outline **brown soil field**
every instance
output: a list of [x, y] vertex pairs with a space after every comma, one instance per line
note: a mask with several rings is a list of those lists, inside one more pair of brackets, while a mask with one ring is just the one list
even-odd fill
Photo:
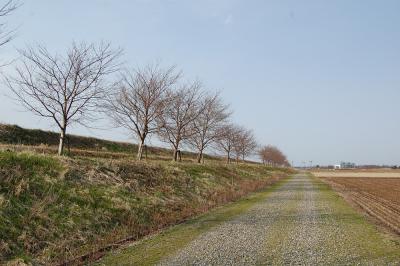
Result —
[[364, 178], [400, 178], [400, 171], [394, 170], [369, 171], [369, 170], [362, 171], [358, 170], [334, 170], [336, 171], [331, 170], [329, 171], [312, 171], [312, 175], [319, 177], [341, 177]]
[[340, 172], [344, 173], [348, 172], [352, 172], [361, 173], [359, 172], [366, 173], [370, 172], [381, 173], [396, 172], [400, 173], [400, 167], [399, 169], [385, 168], [363, 168], [345, 169], [328, 169], [314, 168], [311, 170], [318, 172]]
[[[393, 178], [383, 177], [383, 173], [379, 173], [379, 177], [350, 177], [326, 176], [322, 179], [343, 195], [345, 199], [365, 212], [377, 222], [399, 235], [400, 235], [400, 178]], [[361, 176], [362, 173], [357, 173]]]

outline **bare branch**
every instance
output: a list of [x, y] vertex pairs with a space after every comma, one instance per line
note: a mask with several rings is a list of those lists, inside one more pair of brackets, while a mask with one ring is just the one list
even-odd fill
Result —
[[219, 150], [227, 154], [227, 162], [229, 163], [234, 155], [238, 163], [240, 158], [244, 161], [246, 156], [252, 155], [254, 153], [257, 146], [257, 143], [254, 136], [252, 131], [236, 125], [229, 124], [222, 127], [219, 132], [219, 135], [216, 141], [217, 145], [216, 146]]
[[236, 134], [236, 136], [234, 146], [234, 150], [236, 157], [237, 162], [240, 158], [244, 161], [246, 157], [256, 153], [256, 149], [258, 145], [253, 132], [254, 131], [243, 128], [239, 128]]
[[[9, 42], [13, 39], [15, 34], [15, 30], [8, 30], [7, 27], [7, 23], [2, 22], [4, 23], [0, 23], [0, 46], [2, 46]], [[16, 0], [9, 0], [4, 3], [4, 4], [0, 6], [0, 17], [5, 17], [14, 12], [17, 8], [21, 6], [21, 4]]]
[[203, 110], [203, 108], [200, 101], [202, 97], [201, 84], [199, 81], [192, 82], [194, 83], [182, 85], [181, 88], [176, 91], [170, 91], [168, 94], [168, 102], [165, 108], [163, 116], [158, 121], [160, 128], [159, 136], [162, 141], [169, 143], [174, 150], [174, 160], [175, 162], [180, 151], [180, 146], [182, 141], [185, 141], [195, 134], [195, 130], [193, 129], [192, 124]]
[[263, 163], [266, 164], [274, 166], [289, 166], [289, 163], [286, 157], [278, 148], [274, 146], [269, 145], [262, 147], [259, 151], [259, 155]]
[[203, 158], [203, 153], [206, 148], [212, 143], [216, 141], [219, 136], [219, 131], [221, 127], [223, 127], [231, 113], [228, 105], [223, 104], [218, 92], [211, 95], [207, 95], [201, 99], [200, 105], [202, 110], [197, 118], [193, 121], [192, 126], [194, 133], [191, 137], [187, 139], [187, 143], [192, 147], [196, 149], [198, 153], [197, 162], [200, 163]]
[[138, 152], [138, 159], [142, 159], [143, 146], [148, 135], [156, 133], [160, 130], [161, 125], [158, 121], [162, 120], [163, 113], [167, 105], [169, 92], [170, 88], [176, 83], [180, 76], [180, 73], [175, 71], [175, 66], [163, 69], [158, 65], [149, 65], [144, 68], [138, 69], [131, 72], [126, 71], [122, 74], [122, 78], [120, 82], [116, 84], [116, 92], [109, 97], [105, 109], [107, 113], [114, 121], [116, 125], [127, 129], [134, 132], [140, 142]]
[[63, 149], [63, 139], [68, 125], [75, 123], [85, 124], [95, 119], [94, 113], [105, 96], [108, 88], [107, 83], [104, 78], [108, 75], [118, 70], [120, 64], [116, 61], [122, 52], [120, 49], [112, 50], [110, 43], [102, 43], [98, 45], [82, 43], [78, 45], [73, 43], [72, 47], [67, 52], [66, 56], [53, 55], [45, 48], [41, 46], [34, 48], [30, 47], [25, 50], [20, 51], [22, 59], [21, 65], [16, 68], [16, 76], [10, 76], [6, 77], [6, 83], [11, 90], [22, 105], [37, 115], [53, 119], [60, 129], [61, 133], [59, 153], [61, 154]]

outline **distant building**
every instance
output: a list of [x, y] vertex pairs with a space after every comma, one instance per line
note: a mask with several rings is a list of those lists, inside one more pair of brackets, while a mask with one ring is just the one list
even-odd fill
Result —
[[341, 165], [339, 164], [335, 165], [332, 167], [335, 169], [341, 169]]
[[356, 164], [355, 163], [347, 162], [341, 162], [340, 165], [340, 169], [347, 169], [356, 168]]

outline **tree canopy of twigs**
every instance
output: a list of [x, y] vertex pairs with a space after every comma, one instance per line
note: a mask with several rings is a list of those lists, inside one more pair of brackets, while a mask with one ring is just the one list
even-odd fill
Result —
[[158, 121], [160, 128], [160, 130], [158, 134], [161, 140], [171, 145], [173, 149], [173, 160], [175, 161], [180, 160], [181, 153], [180, 149], [181, 143], [187, 140], [194, 135], [195, 132], [192, 125], [199, 115], [203, 110], [203, 106], [201, 104], [202, 95], [200, 82], [196, 81], [195, 82], [182, 85], [179, 89], [173, 91], [169, 91], [168, 96], [168, 103], [165, 109], [162, 117]]
[[6, 77], [6, 82], [20, 103], [30, 111], [42, 117], [49, 118], [60, 128], [60, 142], [58, 151], [59, 155], [63, 154], [65, 134], [68, 126], [73, 123], [79, 123], [83, 125], [95, 119], [94, 112], [98, 110], [98, 105], [104, 98], [108, 87], [105, 77], [119, 69], [118, 59], [122, 51], [118, 49], [112, 49], [110, 43], [92, 44], [81, 43], [79, 44], [73, 43], [71, 48], [67, 51], [65, 56], [52, 53], [42, 46], [20, 50], [22, 61], [20, 65], [16, 67], [16, 75]]
[[115, 93], [109, 97], [106, 106], [106, 112], [113, 120], [117, 126], [123, 127], [134, 133], [139, 141], [137, 157], [141, 161], [146, 138], [150, 134], [158, 133], [162, 125], [159, 122], [164, 114], [164, 110], [167, 106], [168, 100], [168, 95], [171, 88], [179, 79], [180, 73], [175, 71], [175, 67], [171, 67], [163, 69], [158, 65], [149, 65], [144, 68], [139, 68], [131, 72], [125, 71], [122, 75], [122, 79], [117, 85]]
[[207, 95], [201, 99], [200, 105], [202, 109], [197, 118], [193, 121], [192, 126], [193, 130], [193, 134], [187, 141], [189, 145], [195, 148], [198, 154], [197, 159], [198, 164], [202, 161], [203, 155], [204, 150], [211, 144], [216, 141], [220, 134], [220, 130], [226, 122], [231, 113], [228, 109], [228, 105], [224, 104], [221, 98], [218, 93], [211, 95]]
[[244, 128], [245, 127], [238, 127], [236, 131], [236, 135], [233, 148], [236, 156], [236, 161], [238, 161], [240, 157], [244, 162], [246, 157], [250, 156], [255, 153], [256, 150], [258, 145], [253, 132], [252, 130]]
[[262, 147], [259, 151], [259, 156], [263, 163], [266, 164], [274, 166], [288, 166], [290, 165], [287, 159], [287, 158], [282, 151], [280, 151], [277, 147], [270, 145]]
[[[13, 0], [8, 0], [0, 4], [0, 18], [3, 18], [9, 15], [17, 9], [20, 5], [19, 1]], [[14, 35], [14, 30], [9, 30], [7, 27], [7, 23], [5, 22], [0, 22], [0, 46], [2, 46], [9, 42], [13, 39]]]
[[227, 163], [231, 162], [232, 158], [235, 158], [237, 163], [241, 158], [243, 162], [246, 157], [254, 154], [257, 148], [257, 142], [255, 139], [254, 133], [250, 130], [238, 125], [228, 124], [221, 127], [219, 131], [218, 137], [216, 141], [216, 148], [222, 152], [226, 153], [226, 159]]
[[234, 151], [235, 144], [237, 140], [239, 129], [236, 125], [230, 124], [226, 124], [219, 128], [218, 133], [218, 137], [216, 140], [216, 148], [221, 152], [226, 154], [226, 162], [229, 163], [231, 162], [232, 155]]

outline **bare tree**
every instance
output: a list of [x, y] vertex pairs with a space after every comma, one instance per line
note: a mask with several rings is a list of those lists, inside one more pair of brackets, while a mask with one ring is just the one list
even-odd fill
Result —
[[159, 121], [160, 128], [159, 136], [161, 140], [170, 144], [173, 149], [173, 161], [181, 160], [181, 156], [180, 147], [181, 143], [191, 137], [195, 132], [192, 126], [193, 121], [197, 118], [202, 111], [200, 100], [202, 96], [200, 89], [202, 85], [198, 82], [192, 82], [194, 83], [184, 85], [176, 91], [170, 91], [168, 96], [169, 100], [168, 104], [164, 110], [164, 114]]
[[267, 163], [268, 146], [264, 146], [260, 148], [258, 152], [258, 155], [264, 165], [265, 164]]
[[236, 160], [238, 163], [240, 156], [243, 162], [244, 161], [246, 157], [256, 153], [255, 150], [256, 150], [258, 145], [254, 135], [253, 131], [248, 129], [243, 128], [239, 128], [237, 131], [235, 140], [234, 147], [233, 146], [236, 156]]
[[259, 155], [263, 163], [266, 164], [273, 166], [279, 165], [280, 166], [288, 166], [290, 165], [285, 155], [277, 147], [270, 145], [262, 147], [259, 151]]
[[139, 141], [137, 157], [140, 161], [142, 158], [144, 145], [147, 136], [160, 131], [160, 123], [156, 122], [161, 119], [167, 102], [167, 93], [171, 86], [176, 83], [179, 78], [180, 74], [175, 72], [175, 67], [171, 67], [166, 69], [162, 69], [157, 65], [148, 65], [147, 67], [130, 72], [123, 73], [122, 79], [118, 84], [116, 93], [110, 97], [106, 104], [106, 111], [112, 118], [117, 125], [125, 128], [135, 133]]
[[226, 162], [229, 163], [231, 162], [231, 156], [234, 152], [234, 151], [241, 128], [235, 125], [231, 124], [227, 124], [223, 126], [218, 130], [218, 137], [216, 140], [216, 148], [222, 152], [226, 153]]
[[117, 59], [120, 55], [122, 51], [119, 49], [113, 50], [109, 43], [102, 43], [98, 45], [82, 43], [78, 45], [73, 43], [72, 47], [67, 51], [66, 56], [53, 55], [45, 48], [41, 46], [20, 51], [22, 59], [22, 64], [16, 68], [16, 76], [12, 76], [6, 77], [6, 82], [20, 103], [35, 114], [44, 117], [53, 119], [55, 123], [60, 129], [60, 139], [58, 151], [59, 155], [63, 154], [64, 144], [67, 128], [71, 123], [79, 123], [83, 125], [88, 122], [92, 121], [95, 117], [92, 112], [98, 107], [98, 103], [104, 99], [106, 87], [105, 76], [117, 70], [119, 66]]
[[[17, 9], [20, 5], [19, 1], [13, 0], [8, 0], [0, 6], [0, 17], [5, 17], [7, 16]], [[9, 42], [13, 39], [14, 35], [14, 31], [12, 30], [8, 30], [7, 27], [6, 23], [0, 23], [0, 46], [2, 46]]]
[[206, 148], [219, 137], [220, 130], [231, 113], [228, 110], [228, 105], [223, 104], [222, 100], [217, 92], [213, 95], [208, 95], [202, 98], [201, 105], [202, 111], [199, 115], [193, 122], [192, 126], [195, 133], [188, 139], [188, 143], [193, 147], [197, 149], [198, 154], [197, 158], [197, 162], [200, 163], [203, 157], [203, 153]]

